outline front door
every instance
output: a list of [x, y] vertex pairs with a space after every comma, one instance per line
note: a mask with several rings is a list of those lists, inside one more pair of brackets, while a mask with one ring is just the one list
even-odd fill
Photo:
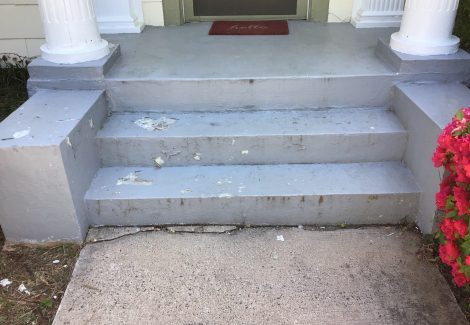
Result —
[[184, 17], [186, 22], [197, 21], [234, 20], [249, 20], [253, 19], [257, 20], [288, 19], [307, 19], [309, 0], [183, 0], [184, 10]]

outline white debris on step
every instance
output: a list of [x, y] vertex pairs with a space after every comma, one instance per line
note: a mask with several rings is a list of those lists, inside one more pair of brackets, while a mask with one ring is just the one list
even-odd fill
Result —
[[19, 290], [22, 293], [26, 293], [24, 294], [30, 295], [31, 293], [25, 286], [22, 282], [21, 284], [18, 288], [18, 292]]
[[30, 134], [30, 129], [26, 129], [24, 130], [15, 132], [12, 136], [14, 139], [18, 139], [26, 136]]
[[304, 229], [304, 226], [302, 225], [298, 225], [298, 229]]
[[193, 155], [193, 159], [197, 161], [200, 161], [201, 159], [201, 153], [194, 153]]
[[72, 145], [71, 141], [69, 137], [66, 137], [66, 141], [67, 145], [70, 145], [68, 146], [72, 147]]
[[93, 119], [90, 119], [89, 122], [90, 128], [94, 129], [92, 128], [94, 128], [94, 124]]
[[231, 180], [227, 178], [228, 179], [224, 179], [217, 181], [218, 186], [219, 185], [228, 184], [232, 184], [232, 181]]
[[3, 288], [4, 287], [8, 286], [12, 284], [12, 281], [8, 280], [10, 279], [4, 278], [6, 279], [2, 279], [0, 282], [0, 284]]
[[164, 117], [162, 117], [158, 119], [153, 119], [149, 117], [145, 117], [140, 119], [139, 119], [134, 122], [138, 126], [150, 131], [163, 131], [169, 128], [169, 126], [175, 123], [176, 119]]
[[284, 242], [284, 238], [283, 235], [277, 235], [277, 241], [280, 241]]
[[60, 260], [56, 260], [52, 261], [53, 264], [57, 264], [60, 263]]
[[118, 179], [116, 185], [152, 185], [152, 182], [144, 179], [139, 176], [137, 172], [133, 172], [128, 175], [124, 177]]
[[155, 165], [157, 168], [161, 168], [164, 165], [165, 161], [160, 157], [156, 157], [154, 160]]
[[183, 194], [192, 192], [192, 189], [188, 188], [187, 189], [181, 190], [182, 195]]
[[244, 155], [248, 155], [249, 154], [249, 150], [244, 150], [240, 152], [242, 153], [240, 154]]
[[231, 194], [227, 193], [223, 193], [218, 196], [220, 198], [231, 198], [232, 196]]

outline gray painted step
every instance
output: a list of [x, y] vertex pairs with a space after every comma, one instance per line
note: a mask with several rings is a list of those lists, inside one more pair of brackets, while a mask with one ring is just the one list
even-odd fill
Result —
[[[241, 164], [281, 164], [296, 163], [357, 162], [401, 160], [406, 146], [407, 134], [393, 112], [382, 108], [350, 108], [344, 109], [305, 110], [291, 111], [272, 111], [170, 114], [146, 113], [114, 113], [97, 136], [104, 166], [153, 166], [155, 157], [161, 157], [167, 166]], [[157, 120], [165, 117], [174, 119], [174, 124], [169, 125], [166, 130], [148, 130], [139, 126], [134, 122], [145, 117]]]
[[[91, 223], [95, 225], [142, 225], [165, 224], [238, 224], [271, 225], [322, 224], [380, 224], [397, 223], [406, 217], [415, 218], [420, 191], [408, 169], [399, 162], [381, 163], [329, 164], [300, 165], [210, 166], [172, 167], [159, 169], [153, 168], [121, 168], [113, 167], [100, 169], [85, 197], [89, 212]], [[132, 184], [117, 185], [130, 173], [136, 173], [138, 180]]]

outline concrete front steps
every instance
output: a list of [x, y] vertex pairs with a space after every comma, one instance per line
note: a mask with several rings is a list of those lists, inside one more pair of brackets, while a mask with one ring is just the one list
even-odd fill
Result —
[[[415, 217], [420, 191], [408, 169], [400, 162], [406, 147], [407, 133], [393, 112], [385, 108], [343, 108], [339, 109], [170, 113], [142, 112], [114, 112], [96, 136], [103, 166], [98, 172], [85, 198], [91, 225], [227, 224], [276, 225], [316, 224], [321, 225], [352, 224], [395, 224]], [[156, 129], [142, 127], [142, 121], [160, 123]], [[160, 158], [161, 169], [155, 166], [155, 158]]]

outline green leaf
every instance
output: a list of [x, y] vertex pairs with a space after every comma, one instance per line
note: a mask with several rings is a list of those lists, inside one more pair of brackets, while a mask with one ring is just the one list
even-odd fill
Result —
[[436, 235], [436, 237], [441, 245], [442, 244], [445, 242], [445, 236], [440, 230]]
[[461, 272], [463, 272], [467, 278], [470, 277], [470, 266], [468, 266], [464, 264], [463, 263], [460, 267]]
[[449, 212], [443, 217], [448, 218], [454, 218], [458, 216], [458, 212], [457, 210], [453, 210]]
[[464, 117], [464, 112], [461, 110], [459, 110], [456, 114], [456, 116], [458, 120], [462, 120]]
[[446, 209], [449, 210], [453, 209], [455, 207], [454, 196], [450, 195], [449, 195], [446, 201]]
[[463, 254], [468, 255], [470, 255], [470, 240], [465, 240], [460, 246], [462, 250]]

